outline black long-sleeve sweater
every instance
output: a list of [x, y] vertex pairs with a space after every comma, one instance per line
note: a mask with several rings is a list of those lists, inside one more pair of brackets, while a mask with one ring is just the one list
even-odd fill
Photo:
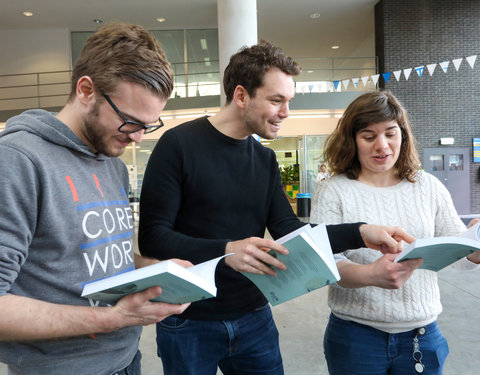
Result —
[[[295, 215], [283, 191], [275, 153], [262, 145], [252, 137], [242, 140], [233, 139], [224, 135], [214, 128], [206, 117], [176, 127], [166, 132], [160, 139], [151, 155], [144, 177], [140, 202], [139, 248], [142, 254], [160, 259], [178, 258], [188, 260], [195, 264], [223, 255], [227, 242], [239, 240], [254, 236], [263, 237], [267, 227], [273, 238], [278, 238], [304, 225]], [[233, 319], [267, 303], [261, 292], [246, 278], [220, 261], [216, 275], [217, 297], [194, 303], [181, 315], [186, 318], [202, 320], [222, 320]], [[359, 224], [346, 224], [326, 227], [334, 252], [365, 246], [358, 230]]]

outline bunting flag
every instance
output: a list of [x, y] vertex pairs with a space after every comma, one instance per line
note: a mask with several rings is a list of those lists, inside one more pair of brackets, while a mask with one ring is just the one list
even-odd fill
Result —
[[475, 62], [476, 61], [477, 55], [474, 55], [466, 57], [466, 58], [467, 61], [473, 70]]
[[385, 83], [387, 83], [391, 74], [390, 72], [385, 72], [387, 73], [382, 73], [382, 75], [384, 79]]
[[425, 66], [417, 66], [419, 67], [415, 67], [415, 69], [420, 78], [422, 77], [422, 74]]
[[308, 85], [309, 91], [309, 93], [312, 93], [313, 88], [313, 84], [309, 84], [311, 85]]
[[434, 64], [429, 64], [428, 63], [427, 68], [429, 72], [430, 76], [432, 76], [435, 69], [437, 65], [436, 63]]
[[445, 62], [440, 62], [439, 64], [444, 72], [445, 73], [447, 73], [448, 68], [449, 64], [449, 61], [443, 61]]
[[[407, 82], [413, 69], [415, 70], [420, 78], [422, 77], [425, 67], [426, 66], [431, 77], [436, 69], [437, 64], [441, 67], [442, 71], [446, 74], [449, 68], [450, 60], [446, 60], [441, 62], [418, 66], [414, 68], [407, 68], [399, 70], [392, 71], [398, 83], [401, 79], [402, 71]], [[342, 82], [344, 89], [347, 90], [350, 80], [357, 89], [360, 79], [366, 89], [367, 84], [370, 78], [375, 86], [378, 84], [380, 74], [375, 74], [370, 76], [363, 76], [359, 78], [355, 78], [333, 81], [329, 81], [327, 85], [329, 89], [333, 84], [335, 90], [339, 90], [340, 82]], [[451, 60], [457, 72], [458, 71], [464, 58], [473, 70], [478, 55], [472, 55], [467, 57], [463, 57]], [[385, 84], [388, 82], [391, 75], [391, 72], [380, 73], [384, 80]], [[317, 87], [321, 92], [321, 86]], [[312, 92], [312, 88], [310, 86], [310, 92]], [[303, 92], [303, 86], [302, 88], [302, 94]]]
[[453, 63], [456, 69], [456, 71], [458, 71], [460, 66], [463, 59], [464, 58], [460, 58], [452, 60]]
[[404, 69], [403, 72], [406, 80], [408, 81], [410, 75], [412, 70], [412, 68], [406, 68], [408, 69]]

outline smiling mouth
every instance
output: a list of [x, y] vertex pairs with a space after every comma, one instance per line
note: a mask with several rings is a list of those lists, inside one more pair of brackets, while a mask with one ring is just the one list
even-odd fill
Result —
[[382, 155], [380, 156], [375, 156], [372, 158], [379, 160], [383, 160], [389, 157], [391, 155]]

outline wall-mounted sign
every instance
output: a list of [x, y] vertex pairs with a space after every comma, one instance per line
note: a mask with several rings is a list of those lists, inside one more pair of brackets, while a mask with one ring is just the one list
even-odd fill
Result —
[[473, 162], [476, 163], [480, 163], [480, 138], [473, 138]]

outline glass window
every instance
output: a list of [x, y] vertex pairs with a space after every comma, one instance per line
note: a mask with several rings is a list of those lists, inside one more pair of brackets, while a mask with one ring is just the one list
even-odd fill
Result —
[[431, 167], [430, 171], [443, 171], [444, 169], [444, 156], [440, 154], [441, 155], [430, 155], [429, 161], [430, 160]]
[[449, 170], [452, 171], [463, 171], [463, 154], [451, 154], [453, 155], [449, 155]]

